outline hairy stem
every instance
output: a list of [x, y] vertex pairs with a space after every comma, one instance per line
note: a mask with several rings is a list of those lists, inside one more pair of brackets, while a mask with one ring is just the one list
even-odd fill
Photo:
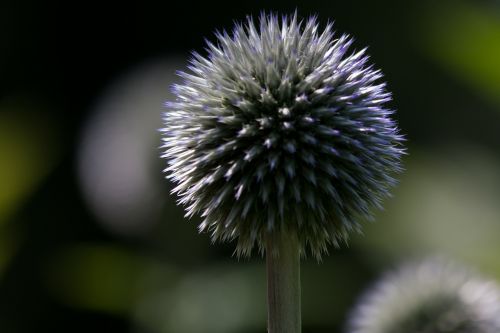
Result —
[[288, 233], [279, 233], [282, 235], [270, 235], [267, 239], [266, 255], [267, 267], [268, 297], [268, 333], [301, 333], [301, 298], [300, 275], [300, 262], [299, 243], [297, 237]]

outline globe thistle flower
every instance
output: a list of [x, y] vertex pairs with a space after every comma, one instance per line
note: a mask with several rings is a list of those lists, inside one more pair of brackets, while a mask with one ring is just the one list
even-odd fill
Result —
[[371, 218], [371, 207], [381, 207], [381, 200], [389, 195], [389, 188], [396, 183], [391, 174], [401, 170], [402, 138], [386, 104], [391, 98], [380, 72], [370, 65], [364, 49], [358, 52], [349, 51], [353, 39], [346, 35], [336, 37], [330, 23], [320, 32], [316, 19], [299, 20], [296, 14], [290, 17], [262, 14], [257, 25], [251, 17], [243, 24], [237, 24], [231, 34], [226, 32], [216, 33], [217, 43], [207, 42], [207, 56], [194, 53], [186, 72], [180, 72], [183, 82], [172, 87], [177, 100], [166, 103], [168, 110], [164, 116], [163, 140], [164, 156], [168, 161], [167, 177], [177, 184], [173, 192], [180, 196], [179, 203], [187, 206], [187, 217], [200, 214], [203, 218], [198, 230], [211, 232], [213, 240], [237, 240], [237, 254], [249, 254], [255, 244], [265, 250], [266, 236], [292, 232], [297, 235], [301, 252], [307, 247], [318, 257], [332, 244], [336, 245], [346, 239], [349, 231], [359, 229], [358, 219]]
[[351, 316], [348, 331], [350, 333], [496, 333], [500, 332], [500, 290], [494, 282], [477, 277], [473, 272], [449, 261], [435, 258], [424, 262], [409, 264], [386, 276], [370, 291], [363, 297]]

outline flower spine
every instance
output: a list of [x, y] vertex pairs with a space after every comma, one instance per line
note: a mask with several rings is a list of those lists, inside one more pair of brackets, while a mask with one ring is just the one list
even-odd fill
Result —
[[302, 252], [308, 247], [317, 258], [326, 251], [329, 244], [337, 245], [346, 239], [350, 231], [360, 229], [359, 219], [370, 218], [372, 207], [379, 207], [395, 182], [393, 174], [401, 171], [400, 159], [404, 151], [396, 123], [391, 117], [393, 111], [384, 106], [391, 98], [379, 71], [369, 64], [365, 49], [357, 52], [349, 51], [353, 39], [346, 35], [335, 36], [330, 23], [320, 32], [316, 19], [299, 20], [296, 14], [289, 17], [262, 14], [257, 25], [251, 17], [244, 24], [236, 24], [231, 34], [226, 32], [216, 33], [216, 43], [207, 42], [206, 56], [194, 52], [187, 71], [178, 73], [184, 81], [172, 87], [177, 100], [167, 102], [163, 130], [163, 157], [168, 160], [167, 175], [176, 185], [173, 191], [179, 196], [179, 203], [186, 206], [187, 216], [199, 215], [203, 218], [198, 230], [211, 232], [213, 240], [229, 241], [237, 239], [237, 254], [248, 255], [255, 244], [264, 249], [266, 236], [277, 233], [296, 232]]

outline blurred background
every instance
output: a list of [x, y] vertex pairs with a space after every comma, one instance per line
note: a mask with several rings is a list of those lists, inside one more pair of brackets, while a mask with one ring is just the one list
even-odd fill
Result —
[[408, 155], [404, 161], [406, 171], [383, 212], [378, 212], [374, 223], [365, 224], [364, 235], [353, 235], [349, 245], [334, 251], [320, 265], [311, 259], [302, 263], [304, 332], [341, 332], [349, 310], [365, 288], [384, 271], [401, 262], [434, 254], [443, 254], [477, 268], [486, 275], [500, 281], [500, 1], [295, 1], [240, 2], [232, 4], [212, 1], [200, 5], [189, 2], [134, 3], [112, 6], [69, 3], [60, 7], [29, 0], [0, 2], [0, 332], [36, 332], [237, 333], [265, 332], [266, 319], [265, 268], [261, 257], [238, 261], [233, 255], [233, 244], [212, 245], [208, 235], [197, 235], [196, 220], [186, 221], [161, 172], [165, 163], [159, 159], [159, 133], [164, 101], [172, 97], [168, 89], [176, 79], [175, 70], [185, 68], [191, 50], [203, 51], [205, 37], [213, 41], [215, 29], [231, 29], [233, 22], [266, 9], [291, 14], [296, 8], [302, 18], [315, 13], [323, 24], [334, 19], [337, 31], [355, 35], [357, 50], [368, 44], [373, 62], [382, 70], [395, 99], [390, 106], [398, 110], [395, 116], [408, 140]]

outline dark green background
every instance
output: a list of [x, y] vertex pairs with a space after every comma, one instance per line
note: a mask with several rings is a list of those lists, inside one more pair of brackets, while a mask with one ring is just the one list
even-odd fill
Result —
[[408, 140], [408, 155], [404, 162], [407, 172], [375, 223], [366, 224], [365, 236], [355, 235], [349, 245], [333, 251], [320, 265], [310, 259], [303, 264], [304, 332], [340, 332], [357, 297], [382, 272], [403, 261], [441, 253], [471, 265], [493, 278], [500, 278], [500, 154], [500, 4], [496, 1], [275, 1], [222, 3], [213, 1], [197, 4], [190, 1], [124, 4], [48, 4], [38, 1], [5, 1], [0, 4], [0, 196], [0, 331], [8, 333], [27, 332], [225, 332], [265, 332], [265, 281], [263, 260], [256, 254], [250, 261], [232, 258], [233, 245], [211, 245], [208, 235], [196, 235], [196, 220], [185, 222], [182, 211], [168, 194], [170, 186], [163, 178], [156, 133], [151, 133], [151, 170], [164, 194], [161, 217], [141, 234], [113, 232], [104, 226], [85, 199], [77, 173], [83, 128], [109, 90], [142, 64], [188, 58], [191, 50], [203, 51], [205, 37], [212, 40], [215, 29], [230, 28], [235, 20], [243, 20], [247, 14], [258, 15], [263, 9], [291, 14], [296, 8], [300, 17], [316, 14], [322, 24], [334, 19], [336, 30], [354, 35], [357, 50], [367, 45], [373, 61], [383, 72], [394, 97], [391, 107], [397, 109], [395, 116]]

